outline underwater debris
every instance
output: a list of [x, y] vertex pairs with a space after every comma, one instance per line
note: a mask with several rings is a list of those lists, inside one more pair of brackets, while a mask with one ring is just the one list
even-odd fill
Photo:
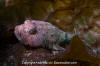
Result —
[[41, 46], [51, 50], [61, 50], [59, 51], [66, 50], [64, 48], [60, 47], [60, 45], [59, 44], [64, 41], [65, 41], [65, 39], [68, 44], [71, 38], [69, 39], [66, 32], [63, 31], [59, 29], [51, 24], [47, 22], [34, 20], [25, 20], [24, 24], [19, 25], [15, 27], [15, 34], [19, 41], [20, 41], [26, 45], [29, 45], [31, 47], [37, 47]]

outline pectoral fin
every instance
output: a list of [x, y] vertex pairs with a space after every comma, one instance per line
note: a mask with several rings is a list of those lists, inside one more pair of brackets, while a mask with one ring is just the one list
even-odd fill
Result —
[[55, 51], [63, 51], [66, 50], [58, 45], [53, 45], [53, 48], [51, 48]]

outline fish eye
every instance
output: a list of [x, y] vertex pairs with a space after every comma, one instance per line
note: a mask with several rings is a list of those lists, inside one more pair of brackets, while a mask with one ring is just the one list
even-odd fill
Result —
[[37, 32], [36, 28], [32, 29], [31, 28], [28, 32], [30, 33], [28, 34], [33, 34], [33, 35], [37, 33]]

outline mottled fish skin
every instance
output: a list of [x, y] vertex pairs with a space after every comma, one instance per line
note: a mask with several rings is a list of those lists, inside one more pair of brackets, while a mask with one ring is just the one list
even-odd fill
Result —
[[32, 47], [36, 47], [41, 46], [54, 50], [65, 50], [63, 48], [59, 46], [59, 43], [65, 40], [66, 38], [65, 37], [66, 33], [63, 31], [59, 29], [53, 25], [47, 22], [35, 20], [25, 20], [24, 24], [19, 25], [15, 27], [15, 31], [14, 32], [19, 41], [21, 41], [23, 44], [28, 45]]

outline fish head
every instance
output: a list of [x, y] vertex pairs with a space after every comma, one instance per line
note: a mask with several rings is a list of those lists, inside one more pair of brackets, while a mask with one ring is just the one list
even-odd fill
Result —
[[26, 33], [32, 34], [36, 34], [37, 32], [35, 23], [32, 23], [31, 20], [26, 20], [24, 23], [23, 27], [23, 31]]

